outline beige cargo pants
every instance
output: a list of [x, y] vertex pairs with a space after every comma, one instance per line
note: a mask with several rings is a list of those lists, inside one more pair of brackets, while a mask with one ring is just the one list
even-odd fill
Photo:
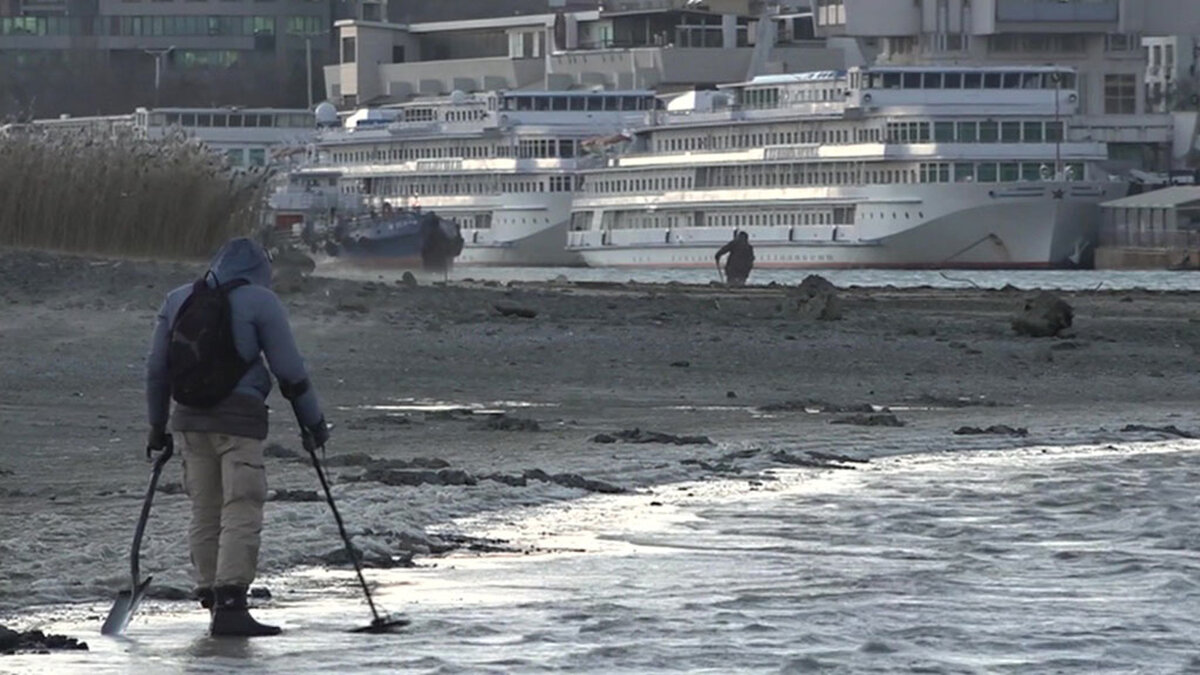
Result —
[[198, 587], [232, 586], [248, 586], [255, 578], [267, 488], [261, 441], [250, 438], [203, 432], [181, 432], [183, 439], [183, 468], [185, 489], [191, 501], [192, 517], [189, 534], [190, 554]]

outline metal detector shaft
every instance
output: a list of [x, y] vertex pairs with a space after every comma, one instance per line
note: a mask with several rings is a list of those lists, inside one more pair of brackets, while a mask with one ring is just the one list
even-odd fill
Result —
[[314, 450], [310, 450], [309, 453], [327, 500], [335, 519], [347, 553], [352, 563], [376, 624], [384, 621], [379, 615], [362, 572], [361, 566], [352, 545], [339, 512], [333, 499], [327, 479]]

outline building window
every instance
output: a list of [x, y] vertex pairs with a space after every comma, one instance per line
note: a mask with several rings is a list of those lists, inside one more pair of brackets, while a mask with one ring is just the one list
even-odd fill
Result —
[[292, 16], [287, 18], [287, 33], [301, 36], [321, 34], [324, 24], [320, 17], [314, 16]]
[[1106, 74], [1104, 79], [1105, 85], [1105, 114], [1134, 114], [1136, 110], [1136, 76], [1132, 74]]
[[344, 37], [341, 42], [342, 44], [342, 63], [355, 63], [356, 41], [355, 37]]
[[1105, 36], [1105, 50], [1109, 52], [1129, 52], [1138, 50], [1140, 42], [1137, 35], [1120, 33], [1118, 34], [1109, 34]]

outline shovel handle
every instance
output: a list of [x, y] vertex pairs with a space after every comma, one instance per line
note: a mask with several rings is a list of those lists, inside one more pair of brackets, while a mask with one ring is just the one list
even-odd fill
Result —
[[139, 555], [141, 543], [150, 512], [154, 495], [161, 472], [174, 453], [173, 437], [167, 434], [165, 447], [154, 461], [151, 477], [138, 522], [136, 526], [130, 554], [131, 568], [132, 588], [136, 589], [141, 583], [139, 579], [140, 572]]

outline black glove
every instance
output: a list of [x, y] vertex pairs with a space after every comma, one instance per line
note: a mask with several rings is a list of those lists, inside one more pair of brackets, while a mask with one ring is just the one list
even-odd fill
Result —
[[309, 427], [302, 428], [302, 443], [305, 450], [311, 452], [318, 448], [322, 448], [328, 440], [330, 436], [330, 428], [322, 417], [317, 423]]
[[154, 453], [169, 451], [173, 449], [173, 438], [171, 434], [167, 433], [164, 427], [155, 426], [148, 432], [146, 451], [146, 456], [148, 460], [153, 458]]

